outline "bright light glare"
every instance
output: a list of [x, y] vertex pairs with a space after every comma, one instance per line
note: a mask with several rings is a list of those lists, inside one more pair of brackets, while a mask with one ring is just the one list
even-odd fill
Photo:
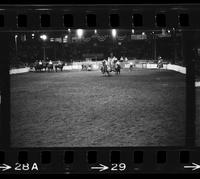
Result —
[[77, 35], [80, 39], [83, 35], [83, 30], [81, 29], [77, 29]]
[[115, 38], [117, 34], [117, 33], [116, 29], [112, 29], [112, 34], [113, 38]]
[[68, 37], [68, 35], [64, 35], [66, 36], [63, 38], [67, 39]]
[[47, 41], [47, 35], [43, 34], [44, 35], [40, 35], [40, 38], [45, 41], [46, 39]]
[[142, 32], [142, 35], [145, 35], [145, 32]]
[[132, 33], [134, 34], [134, 29], [132, 29]]
[[95, 28], [94, 33], [97, 34], [97, 30]]

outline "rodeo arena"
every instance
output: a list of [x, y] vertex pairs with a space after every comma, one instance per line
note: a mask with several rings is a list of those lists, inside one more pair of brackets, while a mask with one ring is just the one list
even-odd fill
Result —
[[13, 33], [13, 45], [11, 50], [10, 71], [11, 101], [11, 142], [13, 147], [85, 147], [156, 146], [183, 146], [185, 141], [185, 122], [186, 84], [185, 79], [186, 69], [183, 54], [182, 31], [173, 29], [162, 29], [155, 31], [147, 31], [115, 29], [99, 30], [69, 29], [64, 32], [51, 31], [45, 32]]

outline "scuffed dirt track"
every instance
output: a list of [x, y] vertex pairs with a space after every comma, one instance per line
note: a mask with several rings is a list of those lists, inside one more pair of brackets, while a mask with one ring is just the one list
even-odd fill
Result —
[[81, 72], [37, 73], [30, 73], [11, 76], [11, 142], [13, 147], [63, 147], [122, 146], [179, 146], [184, 145], [185, 135], [185, 97], [186, 93], [185, 84], [185, 75], [176, 72], [163, 70], [156, 70], [138, 69], [131, 72], [123, 70], [120, 76], [105, 77], [99, 72]]

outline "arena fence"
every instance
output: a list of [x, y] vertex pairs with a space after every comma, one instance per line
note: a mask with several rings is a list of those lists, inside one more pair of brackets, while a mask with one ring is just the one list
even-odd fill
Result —
[[30, 67], [26, 67], [24, 68], [12, 69], [11, 68], [9, 73], [12, 74], [16, 74], [25, 73], [30, 71]]
[[195, 83], [195, 87], [200, 87], [200, 81], [196, 81]]
[[[121, 64], [122, 68], [129, 68], [130, 66], [131, 61], [132, 63], [136, 65], [134, 66], [137, 68], [142, 68], [153, 69], [157, 69], [157, 64], [155, 63], [149, 63], [149, 62], [144, 60], [139, 62], [136, 61], [136, 60], [132, 60], [128, 62], [122, 62]], [[87, 65], [89, 64], [92, 65], [92, 70], [98, 70], [101, 64], [101, 62], [76, 62], [69, 66], [64, 66], [63, 70], [67, 70], [80, 69], [78, 70], [82, 69], [82, 64]], [[178, 65], [168, 64], [164, 64], [163, 67], [163, 69], [176, 71], [182, 73], [182, 74], [186, 74], [186, 68]]]
[[[157, 64], [152, 62], [150, 63], [149, 61], [145, 60], [139, 60], [141, 61], [133, 60], [129, 60], [129, 62], [122, 62], [121, 64], [122, 68], [129, 68], [131, 61], [135, 66], [135, 68], [140, 68], [155, 69], [157, 68]], [[101, 65], [101, 62], [75, 62], [71, 65], [65, 65], [63, 68], [63, 70], [81, 70], [82, 68], [82, 64], [87, 65], [91, 64], [90, 65], [92, 66], [92, 70], [99, 70]], [[186, 74], [186, 67], [178, 66], [180, 65], [168, 64], [164, 64], [163, 67], [163, 69], [175, 71], [179, 72], [183, 74]], [[16, 74], [26, 73], [33, 70], [29, 67], [24, 67], [26, 68], [11, 69], [10, 72], [11, 75]], [[200, 81], [196, 81], [195, 83], [195, 87], [200, 87]]]
[[[82, 64], [87, 65], [91, 64], [90, 65], [92, 66], [92, 70], [99, 70], [101, 65], [101, 62], [76, 62], [71, 65], [65, 65], [63, 68], [63, 70], [81, 70], [82, 68]], [[181, 73], [186, 74], [186, 68], [178, 65], [168, 64], [164, 64], [163, 67], [163, 69], [171, 70], [176, 71]], [[144, 61], [144, 62], [137, 63], [133, 62], [135, 68], [140, 68], [155, 69], [157, 68], [157, 64], [153, 63], [148, 63]], [[25, 73], [33, 70], [28, 67], [24, 67], [26, 68], [12, 69], [10, 70], [10, 74], [16, 74]], [[122, 68], [128, 68], [130, 67], [130, 63], [131, 61], [127, 62], [122, 62], [121, 64]]]

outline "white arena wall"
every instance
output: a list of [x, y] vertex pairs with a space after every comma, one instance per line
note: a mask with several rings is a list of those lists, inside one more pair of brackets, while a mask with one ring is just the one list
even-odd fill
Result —
[[[163, 67], [163, 69], [175, 71], [179, 72], [183, 74], [186, 74], [186, 67], [183, 67], [178, 65], [168, 64], [164, 64]], [[135, 61], [132, 63], [135, 64], [135, 67], [138, 68], [156, 69], [157, 68], [157, 64], [153, 63], [145, 63], [145, 61], [142, 63], [138, 63]], [[63, 68], [63, 70], [81, 70], [82, 68], [81, 64], [88, 64], [84, 62], [76, 62], [71, 65], [65, 65]], [[16, 74], [26, 73], [30, 71], [31, 69], [28, 67], [24, 67], [26, 68], [12, 69], [11, 68], [10, 73], [11, 75]], [[95, 70], [99, 70], [99, 65], [100, 67], [101, 62], [89, 62], [91, 63], [87, 63], [92, 65], [92, 69]], [[130, 66], [130, 61], [122, 64], [123, 68], [129, 68]], [[194, 83], [196, 87], [200, 87], [200, 82], [198, 81]]]
[[195, 83], [195, 87], [200, 87], [200, 81], [196, 81]]
[[[186, 74], [186, 68], [181, 66], [170, 64], [164, 64], [163, 67], [163, 69], [171, 70], [176, 71], [181, 73]], [[82, 64], [88, 64], [84, 62], [76, 62], [71, 65], [65, 65], [63, 68], [63, 70], [81, 70], [82, 68]], [[157, 68], [157, 64], [153, 63], [134, 63], [136, 68], [140, 68], [155, 69]], [[29, 72], [31, 69], [28, 67], [24, 67], [26, 68], [12, 69], [10, 70], [10, 74], [17, 74]], [[98, 70], [101, 63], [102, 62], [89, 62], [91, 63], [87, 63], [92, 65], [92, 69], [94, 70]], [[122, 67], [125, 68], [129, 68], [130, 66], [130, 62], [124, 62], [126, 63], [122, 63]]]
[[10, 69], [9, 73], [12, 74], [16, 74], [25, 73], [30, 71], [30, 68], [29, 67], [25, 67], [25, 68], [11, 69]]

